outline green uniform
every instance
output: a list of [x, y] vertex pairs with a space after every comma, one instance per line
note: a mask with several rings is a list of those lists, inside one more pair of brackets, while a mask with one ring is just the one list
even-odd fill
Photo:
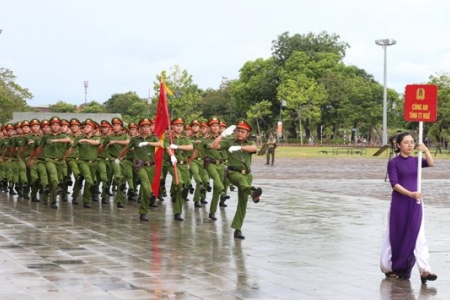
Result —
[[[237, 230], [241, 229], [245, 218], [248, 199], [252, 192], [252, 176], [250, 166], [251, 168], [252, 155], [255, 154], [243, 151], [236, 151], [228, 154], [228, 177], [231, 183], [232, 184], [238, 187], [238, 204], [235, 216], [232, 222], [231, 227]], [[255, 142], [246, 140], [241, 143], [236, 140], [222, 140], [220, 144], [221, 149], [228, 149], [232, 146], [236, 146], [255, 145]]]
[[209, 186], [209, 176], [204, 166], [203, 160], [204, 152], [200, 145], [203, 138], [199, 136], [201, 135], [195, 136], [193, 134], [190, 138], [195, 150], [199, 151], [198, 152], [197, 157], [191, 162], [190, 169], [191, 175], [195, 182], [196, 183], [194, 195], [194, 202], [201, 201], [206, 204], [206, 192]]
[[96, 175], [97, 171], [97, 167], [96, 160], [97, 160], [99, 144], [97, 145], [92, 145], [86, 142], [81, 143], [80, 140], [86, 139], [89, 140], [100, 140], [100, 138], [95, 136], [81, 136], [76, 138], [71, 146], [73, 148], [78, 148], [79, 153], [78, 166], [80, 172], [84, 177], [85, 185], [84, 183], [83, 198], [83, 203], [90, 203], [96, 189], [95, 185], [97, 180]]
[[27, 179], [27, 184], [24, 188], [23, 192], [24, 198], [28, 198], [28, 195], [31, 187], [31, 196], [33, 201], [37, 201], [38, 179], [38, 175], [36, 165], [32, 164], [28, 164], [30, 157], [34, 152], [36, 148], [36, 144], [35, 141], [40, 139], [40, 135], [31, 133], [24, 136], [23, 139], [23, 144], [22, 146], [23, 150], [21, 150], [20, 157], [21, 162], [25, 167]]
[[[173, 197], [175, 199], [174, 212], [176, 214], [180, 214], [182, 211], [183, 199], [187, 197], [187, 194], [189, 190], [188, 185], [189, 187], [190, 180], [189, 169], [187, 163], [188, 151], [178, 150], [174, 150], [172, 149], [177, 160], [177, 164], [176, 171], [170, 160], [170, 158], [167, 154], [165, 163], [168, 168], [168, 172], [171, 174], [173, 183], [174, 183]], [[173, 144], [180, 145], [191, 145], [191, 141], [187, 138], [181, 135], [177, 137], [178, 136], [173, 135]], [[164, 142], [164, 149], [170, 147], [171, 142], [168, 136]], [[178, 181], [178, 185], [174, 182], [177, 175]]]
[[154, 204], [155, 200], [155, 197], [152, 197], [152, 184], [155, 172], [155, 160], [154, 162], [155, 147], [148, 145], [142, 147], [138, 147], [139, 143], [146, 142], [159, 142], [158, 136], [153, 135], [146, 137], [138, 136], [132, 138], [127, 146], [128, 150], [134, 149], [134, 160], [133, 158], [134, 168], [141, 185], [141, 192], [142, 192], [140, 205], [139, 212], [140, 215], [148, 213], [149, 204]]
[[216, 213], [219, 201], [219, 197], [225, 194], [225, 189], [223, 184], [224, 180], [224, 176], [225, 170], [223, 157], [220, 151], [216, 149], [211, 149], [210, 144], [214, 141], [217, 136], [209, 136], [203, 139], [199, 147], [203, 150], [204, 155], [205, 167], [210, 177], [213, 181], [213, 193], [211, 202], [210, 207], [210, 213]]
[[56, 205], [57, 192], [57, 188], [58, 184], [62, 181], [65, 175], [66, 165], [62, 159], [67, 149], [67, 143], [59, 142], [52, 142], [52, 140], [58, 139], [62, 139], [67, 138], [67, 135], [58, 133], [59, 134], [49, 134], [43, 136], [40, 142], [40, 147], [42, 147], [42, 154], [44, 155], [45, 167], [47, 171], [49, 179], [50, 189], [50, 202], [54, 205]]
[[[113, 161], [118, 158], [120, 154], [126, 145], [114, 144], [108, 145], [110, 141], [118, 140], [119, 141], [124, 141], [129, 139], [129, 135], [122, 133], [114, 133], [107, 136], [103, 142], [104, 151], [107, 151], [109, 158]], [[116, 204], [123, 202], [123, 191], [125, 187], [124, 175], [123, 172], [125, 167], [122, 160], [119, 164], [113, 163], [111, 165], [112, 169], [112, 173], [115, 181], [119, 187], [116, 195], [114, 200]], [[132, 162], [129, 163], [132, 164]]]

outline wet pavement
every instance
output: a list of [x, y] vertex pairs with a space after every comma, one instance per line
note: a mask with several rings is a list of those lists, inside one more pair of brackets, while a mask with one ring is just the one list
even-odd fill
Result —
[[172, 203], [167, 199], [149, 213], [150, 222], [139, 222], [138, 217], [138, 203], [129, 201], [121, 211], [112, 206], [96, 203], [89, 209], [67, 203], [59, 203], [59, 209], [55, 210], [40, 203], [34, 203], [6, 194], [0, 194], [0, 299], [268, 299], [448, 299], [450, 295], [450, 204], [448, 200], [450, 192], [450, 159], [437, 159], [436, 167], [423, 170], [423, 190], [426, 207], [426, 234], [431, 256], [431, 266], [439, 277], [437, 281], [422, 285], [416, 267], [410, 281], [385, 279], [379, 268], [379, 257], [389, 204], [390, 186], [385, 180], [387, 159], [341, 158], [306, 159], [277, 159], [275, 166], [266, 166], [262, 157], [256, 157], [253, 164], [254, 184], [263, 187], [263, 196], [259, 204], [249, 203], [243, 229], [246, 240], [235, 240], [230, 225], [235, 212], [237, 192], [231, 192], [228, 207], [221, 209], [215, 222], [208, 219], [208, 207], [194, 208], [193, 201], [185, 202], [183, 210], [184, 222], [173, 221]]

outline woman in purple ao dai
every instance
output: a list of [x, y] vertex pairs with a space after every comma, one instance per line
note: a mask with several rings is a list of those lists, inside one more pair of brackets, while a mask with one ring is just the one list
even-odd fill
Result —
[[[418, 157], [414, 157], [412, 154], [415, 148], [414, 140], [410, 133], [406, 132], [402, 132], [396, 136], [396, 151], [398, 155], [388, 161], [388, 174], [393, 191], [390, 209], [388, 215], [388, 226], [384, 240], [381, 256], [381, 270], [389, 278], [397, 278], [410, 279], [412, 269], [417, 262], [421, 278], [422, 283], [426, 284], [427, 280], [433, 281], [437, 279], [437, 275], [432, 273], [429, 263], [429, 252], [425, 238], [422, 197], [421, 192], [417, 192]], [[434, 164], [434, 160], [427, 147], [422, 143], [417, 146], [417, 150], [425, 153], [425, 158], [422, 159], [422, 167], [432, 167]]]

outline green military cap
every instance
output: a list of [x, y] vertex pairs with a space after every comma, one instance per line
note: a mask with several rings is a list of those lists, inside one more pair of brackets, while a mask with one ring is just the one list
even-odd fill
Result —
[[41, 120], [40, 124], [41, 128], [44, 126], [49, 126], [50, 125], [49, 120], [45, 119], [44, 119], [42, 120]]
[[70, 126], [75, 125], [81, 126], [81, 122], [76, 118], [71, 118], [69, 122]]
[[90, 118], [87, 118], [84, 122], [84, 126], [89, 125], [93, 127], [95, 129], [97, 126], [95, 121]]
[[14, 130], [14, 126], [12, 124], [8, 123], [7, 125], [6, 123], [5, 129], [8, 130], [12, 130], [10, 129]]
[[143, 118], [141, 119], [140, 119], [138, 123], [139, 127], [145, 125], [150, 125], [152, 124], [151, 119], [147, 118]]
[[184, 120], [181, 118], [174, 118], [171, 122], [172, 125], [179, 124], [184, 124]]
[[123, 126], [123, 121], [119, 118], [115, 117], [117, 118], [114, 118], [111, 120], [111, 124], [119, 124]]
[[137, 130], [138, 126], [136, 123], [132, 122], [131, 121], [128, 125], [128, 129], [135, 128], [136, 128]]
[[30, 126], [36, 125], [40, 125], [40, 121], [38, 119], [34, 118], [35, 119], [31, 119], [29, 123]]
[[201, 124], [199, 120], [196, 119], [192, 121], [190, 125], [191, 125], [191, 127], [195, 125], [201, 126]]
[[223, 121], [221, 120], [219, 124], [219, 127], [227, 127], [227, 124]]
[[70, 124], [68, 120], [66, 119], [61, 119], [61, 120], [60, 124], [63, 125], [68, 125], [69, 127]]
[[103, 127], [108, 127], [112, 128], [113, 126], [106, 120], [101, 120], [100, 122], [100, 126]]
[[17, 128], [15, 129], [20, 128], [21, 128], [21, 122], [17, 122], [14, 124], [14, 128]]
[[208, 125], [206, 121], [202, 121], [201, 125], [199, 126], [204, 127], [208, 127]]
[[54, 123], [56, 123], [60, 124], [61, 122], [60, 118], [56, 116], [55, 116], [51, 118], [50, 117], [49, 123], [50, 125]]
[[30, 126], [30, 122], [27, 120], [25, 120], [21, 122], [21, 127]]
[[239, 119], [237, 124], [236, 127], [237, 128], [246, 130], [250, 132], [252, 131], [252, 128], [250, 124], [244, 119]]
[[208, 126], [210, 126], [214, 124], [219, 124], [220, 122], [220, 120], [216, 117], [211, 117], [207, 122]]

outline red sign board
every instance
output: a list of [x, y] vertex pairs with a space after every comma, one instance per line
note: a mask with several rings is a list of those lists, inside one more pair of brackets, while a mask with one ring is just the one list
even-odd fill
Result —
[[435, 122], [437, 115], [437, 85], [406, 85], [405, 95], [404, 118], [406, 121], [419, 122], [421, 121], [426, 122]]

